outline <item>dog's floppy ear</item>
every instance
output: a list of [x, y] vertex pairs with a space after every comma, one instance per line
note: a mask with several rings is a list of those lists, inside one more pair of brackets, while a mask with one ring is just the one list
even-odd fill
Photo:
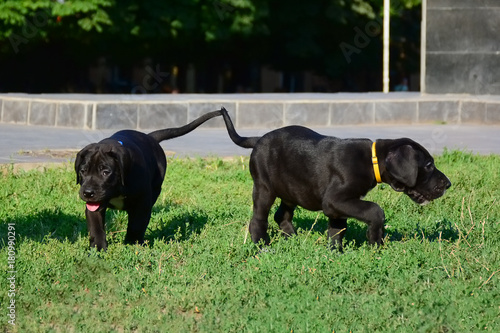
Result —
[[416, 150], [410, 145], [403, 145], [393, 150], [390, 150], [385, 159], [386, 168], [395, 180], [390, 183], [392, 188], [397, 191], [403, 191], [405, 187], [415, 187], [418, 174], [418, 163]]
[[117, 162], [118, 170], [119, 168], [120, 179], [122, 186], [125, 186], [125, 179], [130, 167], [131, 161], [129, 153], [129, 151], [121, 146], [113, 146], [113, 148], [109, 151], [109, 155]]
[[77, 184], [81, 184], [81, 180], [80, 171], [82, 165], [85, 161], [86, 157], [89, 153], [89, 152], [94, 149], [95, 143], [88, 145], [78, 152], [75, 161], [76, 182]]

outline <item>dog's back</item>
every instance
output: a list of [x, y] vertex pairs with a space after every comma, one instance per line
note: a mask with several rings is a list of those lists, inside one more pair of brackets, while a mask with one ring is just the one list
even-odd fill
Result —
[[[371, 174], [358, 166], [371, 161], [369, 153], [370, 140], [364, 139], [343, 139], [322, 135], [310, 129], [299, 126], [290, 126], [275, 130], [266, 134], [258, 140], [252, 152], [250, 160], [250, 171], [255, 182], [266, 184], [275, 195], [288, 202], [292, 202], [310, 210], [322, 210], [322, 199], [325, 195], [325, 191], [337, 182], [336, 188], [341, 188], [350, 174], [360, 169], [359, 176], [351, 181], [360, 182], [359, 186], [351, 186], [352, 196], [357, 197], [363, 196], [375, 184], [371, 184]], [[358, 149], [365, 146], [367, 149]]]

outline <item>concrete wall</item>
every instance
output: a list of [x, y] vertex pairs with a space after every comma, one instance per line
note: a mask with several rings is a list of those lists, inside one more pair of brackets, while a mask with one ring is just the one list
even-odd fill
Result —
[[500, 94], [500, 0], [425, 0], [426, 4], [425, 21], [425, 66], [425, 79], [422, 92], [439, 94], [448, 93], [489, 94], [496, 95]]
[[[303, 94], [240, 94], [204, 95], [190, 94], [168, 95], [84, 95], [58, 94], [50, 95], [0, 94], [0, 123], [65, 127], [87, 129], [122, 129], [127, 128], [143, 130], [182, 126], [204, 113], [219, 109], [222, 105], [228, 110], [237, 128], [275, 128], [293, 124], [309, 126], [326, 126], [368, 124], [403, 124], [442, 123], [457, 124], [461, 123], [494, 124], [500, 125], [500, 97], [494, 96], [448, 95], [423, 95], [419, 93], [360, 93], [352, 94], [344, 93], [334, 94], [307, 93]], [[203, 126], [221, 127], [224, 123], [211, 120]]]

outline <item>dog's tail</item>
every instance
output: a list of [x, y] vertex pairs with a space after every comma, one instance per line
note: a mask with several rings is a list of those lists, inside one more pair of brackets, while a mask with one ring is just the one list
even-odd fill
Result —
[[186, 134], [192, 131], [208, 120], [215, 117], [223, 114], [222, 110], [216, 110], [218, 111], [213, 111], [205, 114], [196, 119], [188, 124], [184, 126], [176, 128], [170, 128], [154, 131], [148, 134], [158, 142], [178, 137]]
[[236, 131], [227, 111], [223, 106], [220, 111], [221, 111], [228, 133], [232, 141], [237, 145], [244, 148], [253, 148], [256, 144], [260, 137], [241, 137]]

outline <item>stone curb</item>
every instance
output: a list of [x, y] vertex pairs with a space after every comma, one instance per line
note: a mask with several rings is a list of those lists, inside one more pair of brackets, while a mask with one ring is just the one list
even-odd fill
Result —
[[[500, 125], [500, 96], [448, 95], [429, 95], [417, 93], [342, 93], [334, 94], [312, 93], [299, 93], [297, 94], [233, 94], [125, 95], [53, 94], [32, 95], [28, 94], [0, 94], [0, 122], [28, 125], [36, 125], [88, 129], [119, 129], [128, 128], [141, 130], [182, 126], [204, 113], [218, 109], [223, 106], [228, 110], [238, 128], [275, 128], [293, 124], [308, 126], [364, 125], [387, 124], [423, 124], [436, 123]], [[221, 128], [225, 125], [221, 119], [212, 119], [203, 126]]]

